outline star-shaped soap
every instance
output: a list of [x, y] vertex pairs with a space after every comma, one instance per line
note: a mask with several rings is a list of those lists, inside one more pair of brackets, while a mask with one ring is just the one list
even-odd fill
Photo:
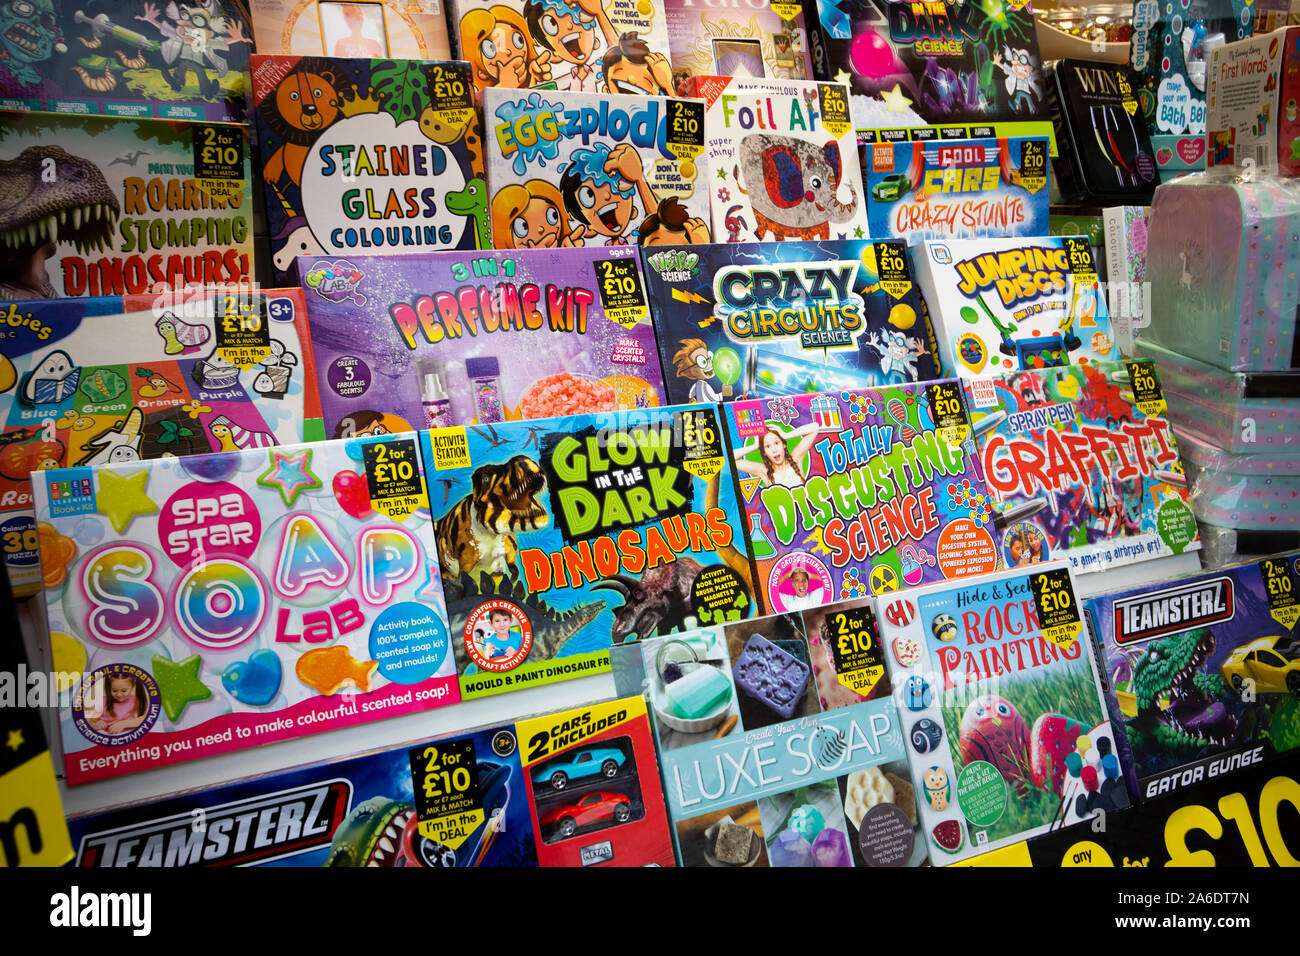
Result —
[[912, 103], [910, 99], [903, 94], [900, 85], [896, 84], [892, 90], [882, 92], [881, 97], [888, 111], [901, 113], [906, 112]]
[[96, 500], [101, 513], [105, 515], [118, 533], [123, 533], [136, 515], [157, 513], [159, 506], [148, 497], [145, 491], [148, 479], [148, 471], [139, 470], [128, 473], [119, 473], [106, 469], [98, 473], [98, 492]]
[[289, 454], [278, 449], [273, 449], [269, 452], [271, 464], [269, 468], [258, 477], [257, 481], [261, 486], [277, 488], [287, 508], [292, 507], [301, 492], [322, 487], [321, 481], [310, 470], [312, 449], [304, 449], [296, 454]]
[[159, 655], [152, 656], [152, 672], [159, 691], [162, 707], [169, 720], [175, 723], [189, 703], [209, 699], [212, 691], [202, 683], [198, 676], [202, 662], [201, 655], [196, 654], [177, 662], [171, 661]]

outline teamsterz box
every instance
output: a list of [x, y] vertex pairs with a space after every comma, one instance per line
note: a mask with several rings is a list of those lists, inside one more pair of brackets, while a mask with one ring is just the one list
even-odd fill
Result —
[[243, 449], [224, 453], [42, 471], [34, 485], [53, 666], [81, 676], [59, 714], [67, 779], [77, 784], [457, 702], [455, 665], [440, 604], [426, 492], [415, 435]]
[[1110, 682], [1108, 698], [1112, 716], [1132, 757], [1125, 762], [1127, 779], [1135, 795], [1145, 800], [1248, 767], [1300, 746], [1300, 640], [1295, 627], [1300, 617], [1300, 559], [1294, 553], [1091, 597], [1085, 605]]
[[1058, 562], [1032, 570], [1021, 569], [877, 597], [877, 623], [900, 715], [907, 729], [912, 773], [934, 864], [943, 865], [1126, 807], [1129, 799], [1121, 774], [1121, 757], [1103, 699], [1096, 666], [1068, 566]]
[[289, 281], [295, 257], [346, 254], [405, 254], [443, 249], [487, 248], [491, 247], [481, 126], [475, 108], [468, 64], [457, 61], [386, 60], [254, 55], [252, 62], [252, 89], [271, 252], [277, 281]]
[[72, 819], [71, 828], [79, 867], [306, 866], [341, 867], [518, 867], [596, 865], [673, 865], [672, 850], [645, 701], [630, 698], [385, 750], [352, 759], [327, 762]]
[[756, 615], [758, 604], [717, 407], [695, 404], [426, 431], [420, 437], [432, 494], [433, 529], [461, 692], [467, 699], [607, 671], [610, 645]]
[[[704, 104], [697, 100], [614, 94], [565, 93], [491, 88], [484, 93], [484, 121], [490, 201], [495, 220], [499, 210], [524, 208], [535, 200], [554, 209], [553, 224], [538, 228], [557, 237], [544, 245], [650, 245], [704, 243], [710, 241], [709, 167], [704, 156]], [[515, 247], [525, 244], [513, 231], [497, 245]]]
[[937, 343], [902, 243], [865, 240], [793, 241], [784, 242], [723, 244], [644, 250], [642, 256], [669, 400], [717, 402], [937, 379]]
[[300, 260], [316, 355], [324, 370], [320, 384], [326, 433], [339, 438], [378, 427], [391, 431], [483, 423], [665, 405], [663, 378], [637, 253], [631, 248], [521, 248], [397, 257], [329, 257]]
[[1045, 137], [1013, 137], [996, 139], [874, 142], [866, 146], [864, 170], [869, 234], [874, 238], [896, 238], [908, 244], [924, 239], [1032, 236], [1048, 235], [1048, 170], [1049, 140]]
[[701, 867], [830, 867], [918, 865], [926, 860], [925, 840], [917, 837], [917, 793], [910, 781], [902, 734], [878, 642], [873, 646], [863, 618], [855, 612], [833, 617], [831, 640], [846, 642], [866, 662], [871, 684], [865, 699], [834, 708], [824, 706], [812, 675], [812, 656], [798, 615], [781, 615], [651, 639], [613, 649], [614, 680], [619, 693], [642, 693], [652, 706], [664, 786], [680, 864]]
[[1035, 369], [1114, 358], [1116, 345], [1090, 242], [1083, 236], [926, 240], [913, 247], [913, 263], [940, 340], [942, 362], [963, 379], [1019, 369]]
[[22, 195], [40, 195], [40, 202], [13, 205], [5, 218], [6, 262], [0, 277], [0, 300], [133, 294], [181, 289], [189, 285], [239, 285], [252, 280], [253, 231], [247, 130], [238, 126], [47, 114], [0, 116], [0, 164]]
[[177, 293], [21, 301], [1, 308], [8, 335], [0, 341], [0, 360], [8, 390], [0, 395], [0, 533], [6, 537], [5, 562], [12, 587], [27, 594], [40, 589], [40, 574], [29, 475], [41, 469], [149, 459], [299, 442], [315, 437], [307, 432], [307, 420], [319, 418], [314, 368], [301, 289], [216, 292], [195, 287]]

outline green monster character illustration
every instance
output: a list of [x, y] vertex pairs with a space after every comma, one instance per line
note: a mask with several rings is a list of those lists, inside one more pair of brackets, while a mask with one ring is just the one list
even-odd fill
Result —
[[[64, 53], [67, 49], [57, 26], [52, 0], [10, 0], [0, 5], [0, 77], [6, 69], [14, 82], [22, 87], [34, 87], [41, 83], [42, 75], [33, 64], [45, 62], [54, 52]], [[10, 86], [0, 79], [0, 89]]]
[[[1204, 673], [1199, 669], [1215, 648], [1214, 636], [1205, 628], [1147, 643], [1134, 667], [1131, 687], [1136, 698], [1137, 714], [1127, 722], [1127, 733], [1135, 752], [1162, 752], [1181, 759], [1194, 756], [1207, 747], [1223, 747], [1233, 739], [1238, 723], [1226, 706], [1232, 693], [1221, 675]], [[1168, 706], [1161, 708], [1162, 699], [1168, 699]]]
[[476, 177], [470, 180], [462, 190], [447, 193], [444, 199], [446, 209], [453, 213], [473, 217], [476, 234], [476, 243], [478, 249], [488, 249], [492, 247], [490, 230], [486, 183], [484, 179]]

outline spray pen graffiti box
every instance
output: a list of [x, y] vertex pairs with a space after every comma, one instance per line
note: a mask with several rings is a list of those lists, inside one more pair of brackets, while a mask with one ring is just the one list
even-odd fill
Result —
[[[810, 675], [810, 646], [798, 615], [780, 615], [646, 640], [612, 649], [612, 664], [618, 693], [642, 693], [653, 708], [666, 797], [681, 865], [703, 867], [843, 867], [919, 865], [927, 858], [923, 839], [917, 839], [916, 793], [911, 785], [901, 727], [880, 653], [875, 654], [876, 697], [832, 709], [822, 706]], [[855, 611], [834, 620], [845, 625], [845, 640], [865, 637]]]
[[933, 863], [946, 864], [1129, 806], [1115, 736], [1107, 713], [1090, 642], [1068, 567], [1056, 562], [1035, 570], [1015, 569], [973, 580], [941, 584], [877, 598], [879, 628], [899, 713], [908, 734], [912, 772]]
[[1023, 368], [1040, 368], [1114, 358], [1116, 346], [1091, 247], [1085, 236], [1035, 238], [924, 240], [913, 249], [913, 263], [941, 345], [943, 364], [964, 379]]
[[5, 537], [5, 562], [12, 586], [33, 594], [41, 585], [29, 474], [49, 467], [84, 466], [300, 442], [309, 438], [305, 423], [320, 416], [302, 291], [295, 289], [221, 293], [192, 289], [183, 293], [148, 296], [23, 301], [3, 306], [10, 333], [0, 344], [10, 387], [0, 398], [0, 531]]
[[607, 670], [610, 645], [709, 623], [753, 617], [758, 606], [724, 447], [723, 427], [716, 406], [692, 405], [433, 430], [420, 434], [431, 490], [434, 531], [462, 696], [473, 698]]
[[252, 60], [252, 85], [273, 264], [279, 281], [287, 279], [295, 256], [334, 254], [404, 254], [442, 249], [490, 248], [482, 137], [466, 64], [455, 61], [375, 60], [257, 55]]
[[493, 89], [484, 93], [484, 129], [488, 147], [488, 182], [493, 220], [513, 221], [521, 208], [554, 209], [554, 215], [538, 221], [526, 239], [513, 233], [497, 240], [498, 246], [543, 245], [643, 245], [710, 242], [709, 168], [704, 155], [704, 104], [697, 100], [614, 94], [568, 93], [563, 96], [538, 90]]
[[783, 0], [741, 0], [726, 7], [715, 6], [696, 0], [663, 0], [671, 63], [676, 89], [681, 92], [683, 79], [701, 75], [743, 76], [798, 80], [811, 79], [813, 74], [809, 39], [802, 4]]
[[392, 432], [422, 427], [481, 424], [665, 404], [663, 381], [636, 251], [614, 247], [423, 254], [398, 258], [360, 257], [300, 260], [317, 359], [323, 371], [320, 384], [326, 433], [338, 438], [380, 426]]
[[968, 574], [987, 573], [1000, 565], [993, 537], [994, 512], [980, 473], [960, 385], [955, 379], [943, 381], [732, 403], [724, 407], [746, 515], [748, 535], [766, 607], [779, 611], [799, 611], [826, 603]]
[[32, 114], [0, 116], [0, 165], [23, 195], [40, 195], [40, 202], [11, 207], [5, 227], [8, 237], [6, 260], [0, 279], [0, 298], [15, 299], [133, 294], [192, 285], [235, 285], [252, 279], [252, 207], [249, 183], [247, 131], [235, 125], [207, 125], [115, 118]]
[[459, 699], [437, 587], [437, 569], [416, 437], [409, 434], [42, 472], [34, 488], [54, 667], [83, 674], [60, 718], [68, 782], [85, 782], [452, 703]]
[[784, 242], [719, 244], [644, 250], [642, 255], [670, 402], [713, 402], [927, 380], [938, 378], [937, 343], [902, 243], [865, 240], [791, 241]]
[[1111, 685], [1109, 700], [1112, 716], [1131, 754], [1125, 770], [1134, 794], [1144, 801], [1257, 763], [1300, 746], [1300, 649], [1295, 628], [1300, 614], [1300, 563], [1294, 553], [1090, 597], [1085, 606]]

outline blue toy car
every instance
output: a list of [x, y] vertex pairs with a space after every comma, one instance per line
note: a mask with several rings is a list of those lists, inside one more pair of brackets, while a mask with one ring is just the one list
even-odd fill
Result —
[[616, 776], [627, 757], [620, 749], [608, 747], [600, 747], [578, 751], [569, 757], [544, 764], [533, 773], [534, 784], [549, 783], [553, 789], [559, 791], [565, 789], [571, 781], [585, 777], [599, 775], [609, 778]]

